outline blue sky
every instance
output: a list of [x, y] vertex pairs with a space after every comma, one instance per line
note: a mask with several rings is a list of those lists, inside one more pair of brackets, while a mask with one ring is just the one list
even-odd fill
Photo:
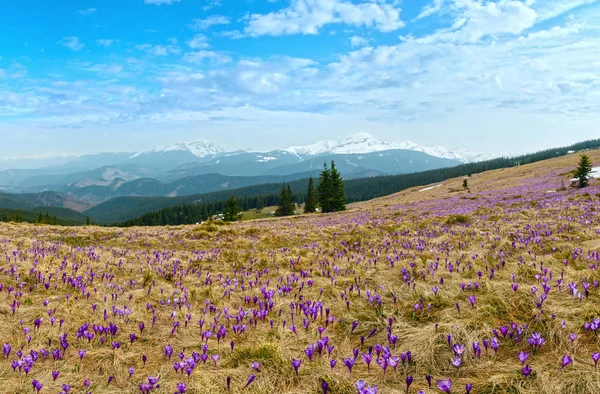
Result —
[[451, 148], [517, 153], [597, 137], [600, 120], [600, 0], [404, 0], [60, 0], [22, 0], [0, 5], [0, 156], [18, 156], [144, 149], [157, 145], [205, 138], [227, 148], [270, 149], [367, 132], [390, 141], [409, 139], [424, 145], [442, 145]]

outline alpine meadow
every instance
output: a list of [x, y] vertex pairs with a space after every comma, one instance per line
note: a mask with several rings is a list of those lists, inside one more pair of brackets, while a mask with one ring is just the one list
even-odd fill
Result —
[[600, 61], [600, 0], [251, 0], [60, 0], [22, 0], [0, 4], [0, 394], [600, 394]]

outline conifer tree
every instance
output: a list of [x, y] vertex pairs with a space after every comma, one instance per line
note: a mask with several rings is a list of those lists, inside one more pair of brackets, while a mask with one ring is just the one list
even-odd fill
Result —
[[328, 168], [327, 163], [324, 163], [324, 170], [320, 173], [319, 182], [316, 189], [317, 193], [317, 198], [318, 204], [321, 208], [321, 212], [326, 213], [331, 212], [331, 206], [330, 202], [331, 194], [331, 170]]
[[304, 211], [304, 213], [312, 213], [316, 211], [316, 198], [315, 194], [313, 178], [311, 176], [309, 179], [307, 194], [305, 202]]
[[345, 189], [345, 185], [340, 173], [335, 166], [335, 162], [333, 160], [331, 163], [331, 209], [333, 212], [344, 211], [346, 203]]
[[574, 171], [574, 175], [579, 181], [579, 187], [582, 188], [588, 186], [589, 182], [588, 178], [592, 171], [592, 163], [590, 159], [587, 155], [583, 154], [580, 158], [580, 160], [578, 164], [578, 168]]
[[239, 219], [239, 214], [241, 211], [241, 209], [239, 205], [234, 196], [231, 196], [227, 201], [227, 202], [223, 211], [224, 219], [226, 221], [235, 221]]
[[280, 200], [279, 205], [275, 213], [276, 216], [290, 216], [294, 214], [294, 208], [295, 208], [292, 195], [291, 188], [290, 186], [284, 183], [280, 195]]

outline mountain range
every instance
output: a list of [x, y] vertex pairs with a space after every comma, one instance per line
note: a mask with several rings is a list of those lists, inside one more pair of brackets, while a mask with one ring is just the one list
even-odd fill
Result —
[[[0, 191], [8, 193], [35, 193], [53, 191], [64, 195], [70, 206], [85, 209], [116, 197], [133, 196], [152, 196], [171, 197], [213, 192], [259, 184], [287, 182], [317, 175], [325, 162], [334, 161], [345, 179], [402, 174], [453, 166], [459, 164], [490, 159], [498, 155], [482, 155], [463, 150], [449, 150], [442, 147], [425, 147], [409, 141], [389, 142], [377, 139], [367, 133], [359, 133], [340, 140], [327, 140], [304, 146], [296, 146], [264, 152], [249, 150], [226, 150], [209, 141], [203, 140], [187, 143], [180, 143], [137, 152], [107, 152], [60, 159], [34, 159], [11, 161], [18, 167], [26, 164], [29, 168], [10, 168], [0, 171]], [[11, 160], [2, 159], [0, 165], [10, 166]]]

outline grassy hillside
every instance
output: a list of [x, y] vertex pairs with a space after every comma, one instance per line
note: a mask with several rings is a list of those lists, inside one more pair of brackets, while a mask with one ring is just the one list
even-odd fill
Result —
[[[584, 142], [565, 147], [547, 150], [511, 158], [500, 158], [484, 162], [474, 163], [410, 174], [390, 176], [383, 176], [345, 180], [347, 202], [363, 201], [392, 194], [411, 187], [442, 181], [456, 177], [469, 175], [502, 168], [508, 168], [541, 161], [551, 158], [565, 156], [571, 151], [578, 151], [584, 149], [592, 149], [600, 147], [600, 139]], [[238, 198], [274, 195], [280, 192], [281, 183], [272, 183], [212, 193], [172, 198], [138, 197], [127, 197], [110, 200], [84, 212], [99, 222], [112, 223], [133, 219], [148, 213], [166, 208], [192, 203], [224, 201], [231, 196]], [[289, 182], [297, 202], [303, 202], [303, 196], [307, 187], [308, 179]]]
[[[0, 361], [0, 393], [31, 393], [33, 378], [43, 384], [42, 392], [59, 392], [63, 383], [73, 386], [72, 392], [137, 393], [150, 381], [152, 394], [174, 393], [182, 382], [186, 393], [285, 394], [323, 393], [324, 384], [330, 393], [357, 393], [356, 385], [377, 386], [377, 393], [448, 393], [464, 393], [468, 384], [471, 393], [566, 394], [600, 393], [600, 385], [593, 357], [598, 352], [599, 302], [599, 180], [586, 189], [562, 189], [579, 157], [572, 155], [552, 160], [476, 174], [469, 178], [469, 190], [462, 189], [462, 176], [352, 206], [344, 213], [193, 226], [133, 228], [129, 229], [88, 227], [69, 228], [7, 224], [0, 226], [0, 254], [5, 256], [2, 283], [7, 299], [0, 310], [0, 335], [11, 350]], [[27, 374], [10, 364], [19, 360], [32, 364]], [[600, 151], [589, 152], [595, 165], [600, 165]], [[8, 287], [21, 291], [15, 300]], [[60, 373], [54, 382], [52, 370]]]

